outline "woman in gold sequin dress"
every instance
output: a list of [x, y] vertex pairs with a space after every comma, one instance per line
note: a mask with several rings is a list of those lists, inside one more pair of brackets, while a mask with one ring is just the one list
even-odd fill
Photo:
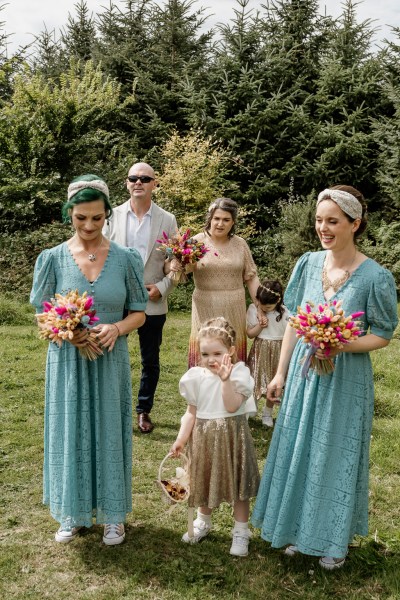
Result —
[[245, 240], [234, 234], [238, 208], [236, 202], [228, 198], [219, 198], [211, 204], [207, 216], [204, 232], [194, 237], [202, 241], [210, 249], [203, 259], [193, 266], [195, 288], [192, 299], [192, 313], [191, 330], [189, 346], [189, 367], [196, 366], [199, 361], [198, 348], [196, 342], [197, 334], [201, 324], [209, 319], [222, 316], [229, 322], [236, 332], [236, 348], [238, 360], [245, 361], [247, 354], [245, 284], [254, 302], [259, 282], [256, 267], [249, 248]]

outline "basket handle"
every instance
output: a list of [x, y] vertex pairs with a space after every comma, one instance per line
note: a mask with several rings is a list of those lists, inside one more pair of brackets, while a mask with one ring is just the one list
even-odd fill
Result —
[[182, 451], [179, 456], [180, 457], [172, 457], [174, 456], [170, 453], [167, 454], [161, 462], [159, 467], [158, 476], [158, 481], [161, 481], [162, 469], [164, 464], [168, 458], [183, 458], [184, 462], [185, 460], [187, 465], [189, 461], [187, 457]]

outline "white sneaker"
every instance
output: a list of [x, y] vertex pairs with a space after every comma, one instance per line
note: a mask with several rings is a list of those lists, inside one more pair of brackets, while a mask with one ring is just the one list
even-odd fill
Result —
[[344, 565], [346, 557], [340, 558], [335, 558], [327, 556], [323, 557], [319, 560], [319, 565], [323, 568], [327, 570], [332, 570], [340, 568]]
[[58, 530], [55, 535], [55, 540], [60, 543], [68, 543], [74, 539], [77, 535], [77, 534], [82, 527], [81, 526], [75, 527], [68, 529], [64, 529], [60, 526]]
[[248, 550], [249, 540], [251, 536], [251, 530], [244, 531], [238, 530], [233, 530], [232, 535], [233, 539], [232, 544], [230, 550], [230, 554], [236, 556], [248, 556]]
[[284, 551], [284, 554], [288, 556], [293, 556], [299, 553], [299, 550], [297, 546], [293, 545], [289, 545]]
[[103, 543], [106, 545], [116, 545], [120, 544], [124, 541], [125, 537], [125, 531], [123, 522], [118, 524], [105, 524], [104, 528]]
[[186, 543], [192, 543], [190, 544], [198, 543], [202, 539], [208, 535], [212, 528], [211, 524], [207, 524], [206, 522], [201, 519], [197, 518], [193, 523], [194, 533], [193, 538], [189, 537], [189, 533], [187, 531], [182, 537], [182, 541]]

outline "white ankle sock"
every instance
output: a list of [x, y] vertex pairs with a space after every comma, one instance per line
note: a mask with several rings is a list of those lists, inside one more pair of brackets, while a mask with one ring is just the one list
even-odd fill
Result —
[[239, 522], [235, 520], [234, 530], [238, 532], [245, 533], [248, 531], [248, 522]]
[[271, 407], [265, 406], [263, 410], [263, 415], [266, 416], [272, 416], [273, 411], [273, 407]]
[[208, 525], [211, 525], [211, 514], [209, 515], [204, 514], [199, 511], [201, 510], [198, 510], [197, 513], [197, 518], [202, 521]]

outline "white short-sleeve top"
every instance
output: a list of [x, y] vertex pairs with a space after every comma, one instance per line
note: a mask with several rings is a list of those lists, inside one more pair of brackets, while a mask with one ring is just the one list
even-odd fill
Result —
[[[284, 312], [281, 319], [278, 322], [276, 319], [279, 314], [276, 310], [272, 311], [267, 314], [268, 320], [268, 326], [262, 329], [260, 333], [257, 337], [261, 339], [276, 340], [282, 340], [287, 326], [290, 314], [286, 307], [284, 307]], [[247, 311], [246, 322], [247, 320], [247, 327], [253, 327], [258, 324], [257, 315], [257, 308], [254, 304], [250, 304]]]
[[179, 387], [180, 394], [184, 397], [189, 405], [197, 406], [196, 414], [197, 418], [206, 419], [215, 419], [235, 416], [247, 413], [246, 406], [246, 400], [251, 397], [254, 385], [254, 381], [247, 366], [242, 361], [234, 364], [230, 378], [236, 391], [244, 396], [244, 401], [236, 412], [232, 413], [226, 410], [222, 398], [222, 380], [208, 369], [196, 366], [189, 369], [180, 380]]

